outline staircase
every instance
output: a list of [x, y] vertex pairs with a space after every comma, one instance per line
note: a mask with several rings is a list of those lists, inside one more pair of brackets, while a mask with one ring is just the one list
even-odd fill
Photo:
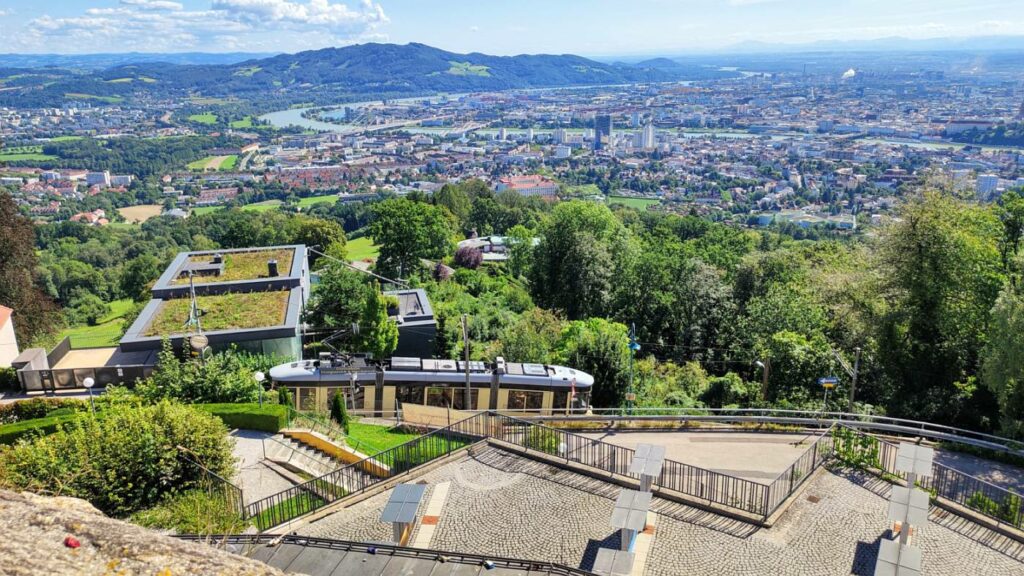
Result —
[[264, 441], [264, 450], [266, 459], [288, 466], [315, 477], [319, 477], [344, 465], [344, 464], [325, 453], [305, 444], [281, 434], [277, 434]]

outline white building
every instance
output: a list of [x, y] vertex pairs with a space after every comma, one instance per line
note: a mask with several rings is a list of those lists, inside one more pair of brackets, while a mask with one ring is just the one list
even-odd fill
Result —
[[998, 189], [1000, 180], [998, 175], [990, 174], [983, 174], [978, 176], [976, 186], [976, 191], [979, 196], [984, 197], [989, 197]]
[[650, 123], [644, 126], [642, 134], [642, 148], [647, 149], [651, 149], [655, 148], [655, 130], [654, 125]]
[[15, 335], [12, 317], [13, 309], [0, 305], [0, 368], [7, 368], [11, 366], [11, 362], [19, 355], [19, 350]]
[[115, 175], [110, 177], [110, 182], [111, 186], [130, 186], [134, 178], [132, 175]]
[[109, 187], [111, 183], [111, 177], [109, 171], [105, 171], [101, 172], [90, 172], [86, 174], [86, 182], [88, 186], [96, 185]]

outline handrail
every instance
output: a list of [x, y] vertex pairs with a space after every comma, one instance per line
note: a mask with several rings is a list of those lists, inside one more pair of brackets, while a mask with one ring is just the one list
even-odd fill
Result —
[[251, 535], [216, 535], [212, 536], [192, 535], [178, 535], [174, 537], [188, 541], [210, 542], [227, 545], [244, 546], [292, 544], [296, 545], [381, 555], [437, 561], [459, 564], [482, 565], [486, 562], [491, 562], [494, 567], [526, 571], [531, 573], [546, 572], [553, 576], [595, 576], [592, 572], [560, 564], [535, 560], [516, 559], [426, 548], [415, 548], [386, 543], [371, 543], [293, 535], [253, 534]]
[[[204, 479], [210, 481], [220, 489], [228, 497], [233, 511], [244, 515], [245, 508], [244, 501], [244, 494], [242, 489], [230, 481], [193, 459], [186, 453], [179, 449], [179, 453], [184, 461], [197, 468], [201, 473]], [[214, 495], [209, 486], [203, 486], [208, 495]]]
[[[272, 437], [263, 438], [264, 445], [268, 440], [288, 450], [288, 456], [287, 463], [291, 463], [292, 457], [296, 455], [308, 462], [312, 462], [317, 465], [321, 465], [323, 464], [314, 458], [302, 452], [289, 444], [282, 442]], [[324, 456], [325, 460], [333, 462], [333, 459], [328, 456]], [[266, 449], [264, 446], [264, 454], [266, 454]]]
[[[805, 451], [785, 470], [778, 475], [769, 485], [766, 497], [766, 517], [775, 512], [818, 468], [826, 463], [834, 455], [834, 445], [832, 441], [832, 433], [836, 427], [834, 423]], [[825, 444], [829, 444], [829, 450], [819, 458], [820, 449]], [[785, 492], [779, 492], [779, 487], [784, 486], [788, 481], [789, 487]], [[809, 458], [810, 465], [806, 466]]]
[[340, 440], [346, 445], [361, 453], [370, 454], [364, 451], [365, 446], [362, 441], [353, 438], [340, 427], [327, 420], [321, 418], [318, 413], [301, 412], [289, 407], [289, 421], [301, 420], [304, 422], [312, 422], [311, 431], [318, 432], [317, 428], [321, 427], [327, 432], [325, 435], [334, 440]]

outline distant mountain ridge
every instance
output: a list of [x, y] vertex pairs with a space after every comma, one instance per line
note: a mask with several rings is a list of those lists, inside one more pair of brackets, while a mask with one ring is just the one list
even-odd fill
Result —
[[729, 77], [730, 73], [699, 66], [678, 65], [669, 69], [628, 64], [608, 64], [573, 55], [535, 55], [495, 56], [478, 53], [459, 54], [416, 43], [403, 45], [370, 43], [251, 59], [231, 64], [176, 64], [149, 62], [122, 64], [94, 72], [69, 74], [66, 78], [53, 82], [54, 69], [37, 70], [40, 82], [20, 74], [16, 84], [25, 90], [4, 92], [0, 97], [0, 104], [23, 97], [55, 104], [68, 94], [123, 98], [141, 94], [224, 96], [324, 103], [334, 99], [364, 95], [384, 97], [431, 93], [692, 80]]
[[229, 65], [248, 60], [270, 57], [277, 53], [254, 53], [242, 52], [220, 53], [193, 52], [171, 53], [151, 53], [129, 52], [125, 53], [68, 54], [0, 54], [0, 68], [43, 68], [50, 67], [89, 70], [100, 70], [122, 65], [158, 62], [181, 65], [215, 65], [222, 64]]

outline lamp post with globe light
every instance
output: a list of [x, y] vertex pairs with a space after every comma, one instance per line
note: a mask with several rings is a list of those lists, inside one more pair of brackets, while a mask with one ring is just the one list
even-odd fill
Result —
[[89, 395], [90, 405], [90, 410], [92, 414], [95, 414], [94, 402], [93, 400], [92, 389], [95, 385], [95, 381], [92, 377], [88, 377], [83, 380], [83, 385], [87, 390]]
[[263, 383], [265, 375], [262, 371], [258, 371], [254, 373], [254, 378], [258, 384], [259, 390], [259, 404], [262, 408], [263, 402]]

